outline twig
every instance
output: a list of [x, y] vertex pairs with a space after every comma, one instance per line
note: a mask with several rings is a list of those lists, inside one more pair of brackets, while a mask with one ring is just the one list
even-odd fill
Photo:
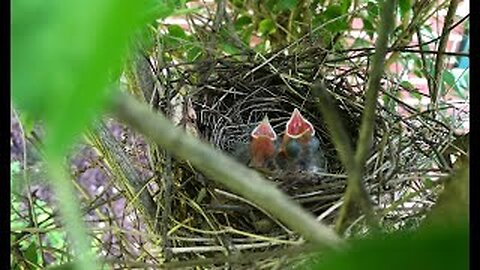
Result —
[[[426, 19], [431, 17], [423, 15], [428, 12], [434, 6], [434, 2], [426, 0], [420, 0], [415, 2], [412, 8], [413, 14], [412, 18], [410, 22], [406, 27], [402, 29], [402, 31], [397, 38], [393, 43], [393, 47], [402, 47], [409, 44], [415, 31], [417, 25], [423, 24]], [[386, 61], [386, 65], [387, 67], [394, 63], [398, 57], [399, 53], [395, 52], [390, 55]]]
[[354, 165], [354, 152], [351, 141], [338, 111], [334, 104], [334, 102], [322, 83], [318, 83], [312, 86], [313, 93], [319, 98], [319, 108], [327, 125], [331, 135], [332, 140], [337, 150], [340, 159], [349, 173], [352, 170]]
[[[22, 148], [23, 160], [23, 179], [27, 188], [27, 199], [28, 197], [27, 203], [29, 211], [29, 215], [30, 221], [34, 226], [38, 228], [38, 219], [34, 201], [32, 195], [30, 177], [27, 176], [28, 169], [27, 160], [27, 138], [28, 134], [26, 134], [22, 123], [15, 109], [12, 110], [17, 119], [21, 133], [23, 144], [22, 143], [23, 150]], [[36, 236], [38, 244], [39, 253], [41, 254], [42, 262], [45, 263], [45, 253], [42, 240], [41, 235], [37, 233]]]
[[136, 205], [144, 217], [150, 231], [156, 231], [153, 225], [155, 222], [156, 204], [146, 188], [145, 187], [146, 183], [142, 179], [131, 163], [131, 159], [126, 155], [121, 146], [115, 139], [108, 129], [105, 123], [101, 120], [93, 124], [93, 128], [86, 132], [86, 138], [105, 159], [106, 164], [109, 166], [111, 173], [115, 176], [116, 184], [122, 187], [127, 192], [126, 194], [130, 204]]
[[[239, 256], [216, 256], [209, 258], [204, 258], [189, 260], [171, 262], [159, 264], [157, 263], [151, 263], [135, 261], [120, 260], [115, 258], [113, 259], [99, 258], [100, 262], [110, 265], [115, 266], [115, 269], [130, 269], [134, 268], [147, 269], [190, 269], [196, 266], [206, 266], [215, 264], [230, 263], [232, 264], [249, 263], [263, 259], [271, 258], [273, 256], [283, 256], [292, 257], [308, 253], [312, 254], [315, 251], [313, 246], [302, 245], [300, 246], [292, 246], [281, 250], [277, 250], [262, 252], [247, 252]], [[72, 268], [74, 262], [68, 262], [63, 264], [46, 268], [50, 270], [68, 269]], [[124, 264], [124, 267], [119, 266]]]
[[388, 38], [392, 30], [394, 23], [394, 14], [395, 0], [387, 0], [382, 5], [380, 26], [378, 32], [378, 38], [376, 42], [376, 51], [373, 57], [371, 69], [367, 87], [365, 105], [360, 128], [358, 141], [353, 163], [353, 167], [349, 171], [348, 183], [342, 207], [336, 223], [336, 229], [338, 233], [343, 233], [348, 225], [346, 220], [354, 217], [350, 217], [352, 211], [357, 204], [366, 216], [367, 221], [374, 230], [378, 225], [377, 218], [372, 208], [370, 200], [362, 183], [362, 176], [365, 170], [364, 166], [372, 143], [373, 132], [375, 120], [375, 112], [380, 84], [381, 78], [384, 72], [385, 64], [385, 58], [388, 47]]
[[[195, 246], [193, 247], [179, 247], [171, 248], [171, 250], [172, 254], [193, 253], [197, 254], [200, 253], [212, 252], [221, 251], [226, 251], [226, 247], [222, 246]], [[283, 244], [277, 243], [267, 242], [263, 242], [263, 243], [241, 244], [233, 245], [236, 250], [242, 250], [259, 248], [263, 248], [281, 245]]]
[[272, 183], [267, 182], [260, 174], [237, 163], [232, 158], [186, 134], [178, 128], [174, 127], [164, 116], [156, 114], [134, 99], [119, 92], [111, 101], [111, 110], [116, 117], [122, 120], [146, 135], [163, 148], [179, 158], [187, 159], [196, 167], [212, 179], [226, 186], [250, 200], [260, 205], [283, 222], [303, 235], [306, 239], [317, 245], [329, 248], [339, 248], [344, 243], [332, 230], [316, 221], [314, 217], [307, 213], [303, 209], [275, 187]]
[[[427, 46], [425, 45], [431, 44], [437, 41], [443, 37], [443, 35], [440, 35], [440, 36], [425, 42], [426, 43], [422, 43], [419, 39], [419, 44], [415, 44], [406, 46], [403, 48], [409, 48]], [[470, 14], [467, 14], [467, 15], [448, 28], [448, 32], [449, 32], [455, 28], [469, 18]]]
[[450, 31], [450, 26], [452, 25], [453, 21], [459, 2], [459, 0], [451, 0], [446, 17], [445, 16], [445, 21], [440, 40], [438, 47], [438, 52], [435, 64], [433, 88], [430, 94], [431, 98], [431, 105], [435, 108], [438, 103], [438, 96], [442, 80], [443, 69], [444, 63], [444, 53], [447, 44]]
[[[428, 67], [426, 58], [425, 53], [424, 49], [423, 51], [423, 46], [419, 46], [420, 52], [421, 50], [420, 57], [421, 55], [422, 64], [423, 68], [421, 70], [427, 80], [428, 89], [432, 89], [433, 85], [433, 78], [430, 72], [427, 71]], [[422, 38], [419, 26], [417, 29], [417, 36], [419, 43], [422, 43]]]
[[459, 52], [442, 52], [438, 51], [426, 50], [418, 49], [420, 50], [408, 49], [395, 49], [391, 50], [388, 51], [392, 51], [407, 52], [415, 53], [434, 54], [438, 55], [443, 54], [441, 55], [456, 56], [460, 56], [469, 57], [469, 53]]

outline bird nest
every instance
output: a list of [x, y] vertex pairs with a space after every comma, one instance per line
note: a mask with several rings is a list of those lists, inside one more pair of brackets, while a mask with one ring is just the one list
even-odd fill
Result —
[[[328, 166], [326, 170], [317, 172], [283, 170], [264, 173], [265, 178], [287, 194], [321, 222], [331, 226], [336, 218], [345, 191], [347, 174], [338, 155], [320, 111], [321, 105], [311, 89], [312, 82], [322, 81], [331, 95], [352, 147], [356, 145], [365, 99], [364, 95], [368, 78], [368, 59], [372, 52], [358, 50], [335, 52], [308, 45], [297, 44], [288, 48], [265, 56], [249, 54], [217, 58], [195, 63], [159, 67], [135, 65], [135, 80], [147, 101], [193, 135], [234, 157], [238, 142], [249, 142], [250, 131], [266, 116], [280, 139], [294, 108], [313, 124]], [[88, 163], [101, 168], [111, 183], [97, 183], [104, 191], [87, 203], [109, 214], [109, 222], [122, 228], [122, 234], [113, 229], [99, 240], [108, 256], [139, 258], [157, 265], [164, 259], [171, 262], [168, 267], [204, 265], [221, 266], [228, 262], [237, 269], [267, 267], [270, 262], [278, 263], [278, 258], [298, 255], [304, 247], [299, 235], [288, 228], [264, 209], [205, 176], [190, 165], [188, 161], [173, 158], [159, 147], [119, 124], [110, 122], [106, 125], [100, 125], [86, 137], [99, 153]], [[417, 90], [404, 87], [397, 78], [387, 74], [381, 79], [380, 98], [376, 106], [376, 117], [372, 143], [363, 176], [363, 183], [380, 218], [383, 228], [395, 230], [419, 221], [436, 200], [435, 180], [450, 171], [450, 159], [444, 152], [454, 138], [449, 124], [438, 120], [432, 111], [423, 111], [405, 103], [398, 96], [399, 92], [422, 96]], [[347, 233], [363, 232], [365, 222], [361, 217], [347, 229]], [[143, 75], [153, 70], [160, 70], [153, 79]], [[156, 85], [156, 91], [149, 91], [148, 85]], [[146, 207], [146, 214], [138, 210]], [[141, 91], [131, 91], [140, 96]], [[110, 200], [117, 203], [110, 207]]]
[[[296, 172], [266, 175], [267, 179], [275, 184], [321, 221], [330, 224], [334, 221], [346, 186], [346, 172], [338, 156], [319, 108], [318, 100], [311, 90], [311, 82], [322, 80], [334, 99], [345, 129], [350, 136], [352, 145], [356, 144], [358, 131], [365, 102], [364, 94], [368, 77], [368, 58], [370, 51], [348, 51], [333, 53], [320, 48], [298, 46], [285, 54], [283, 50], [266, 56], [250, 55], [238, 55], [205, 61], [186, 68], [182, 65], [174, 68], [186, 78], [175, 87], [182, 90], [183, 103], [190, 112], [182, 124], [194, 126], [195, 134], [203, 140], [228, 153], [233, 153], [238, 142], [247, 142], [252, 129], [267, 115], [274, 129], [281, 138], [292, 111], [296, 108], [313, 124], [328, 163], [328, 171], [320, 173]], [[395, 77], [383, 76], [379, 93], [383, 98], [377, 104], [373, 144], [365, 167], [364, 184], [376, 209], [381, 213], [382, 223], [398, 228], [407, 217], [421, 215], [435, 201], [426, 187], [425, 179], [434, 180], [449, 170], [449, 159], [442, 154], [453, 138], [449, 125], [435, 119], [431, 111], [422, 111], [405, 103], [398, 97], [397, 93], [406, 92], [416, 95], [424, 95], [415, 89], [405, 88]], [[299, 237], [266, 212], [262, 208], [208, 179], [183, 162], [173, 161], [173, 183], [171, 191], [163, 194], [169, 197], [173, 223], [169, 223], [169, 247], [176, 259], [188, 259], [241, 250], [268, 250], [274, 247], [297, 243]], [[405, 195], [413, 190], [421, 194], [422, 206], [419, 210], [394, 207], [419, 197], [412, 196], [405, 200]]]

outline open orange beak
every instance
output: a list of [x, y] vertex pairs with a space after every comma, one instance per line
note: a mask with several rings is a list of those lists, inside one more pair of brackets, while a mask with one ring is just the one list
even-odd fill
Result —
[[251, 133], [251, 137], [255, 139], [257, 139], [261, 137], [266, 138], [272, 141], [276, 141], [277, 136], [274, 130], [271, 125], [267, 116], [264, 117], [264, 118]]
[[277, 136], [274, 130], [270, 124], [267, 116], [266, 116], [251, 133], [250, 151], [251, 165], [254, 167], [265, 167], [269, 160], [274, 158], [276, 152], [276, 148], [275, 143]]
[[302, 116], [298, 109], [295, 108], [289, 120], [286, 125], [286, 136], [290, 137], [291, 138], [298, 138], [302, 137], [305, 133], [310, 133], [310, 136], [313, 136], [315, 134], [315, 130], [312, 124]]

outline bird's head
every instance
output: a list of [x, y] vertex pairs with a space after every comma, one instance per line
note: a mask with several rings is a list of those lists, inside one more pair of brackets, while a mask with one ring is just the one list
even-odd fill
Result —
[[278, 155], [277, 163], [281, 167], [287, 170], [314, 172], [320, 170], [325, 171], [324, 158], [323, 153], [320, 148], [320, 141], [315, 135], [315, 130], [312, 124], [302, 116], [300, 112], [296, 109], [295, 109], [286, 125], [286, 129], [283, 138]]
[[258, 168], [262, 168], [266, 167], [268, 162], [272, 160], [276, 154], [276, 144], [277, 136], [274, 130], [271, 125], [267, 116], [265, 116], [263, 120], [259, 123], [251, 133], [250, 150], [250, 166]]
[[298, 154], [302, 145], [306, 145], [310, 143], [311, 139], [315, 134], [315, 130], [312, 124], [306, 119], [302, 115], [299, 110], [295, 108], [289, 120], [286, 125], [286, 129], [283, 138], [280, 151], [283, 156], [295, 158]]

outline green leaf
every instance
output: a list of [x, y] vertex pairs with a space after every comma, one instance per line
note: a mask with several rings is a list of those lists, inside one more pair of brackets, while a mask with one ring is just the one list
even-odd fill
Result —
[[[455, 91], [461, 98], [465, 98], [467, 93], [468, 93], [469, 87], [469, 72], [470, 71], [457, 68], [445, 71], [446, 72], [450, 72], [454, 78], [454, 84], [453, 86], [449, 84], [449, 87], [452, 87]], [[448, 78], [449, 82], [451, 81], [451, 78]]]
[[[421, 26], [421, 33], [422, 35], [426, 35], [428, 39], [432, 39], [436, 37], [436, 35], [437, 35], [435, 31], [433, 31], [432, 26], [427, 24], [425, 24]], [[429, 50], [429, 49], [428, 45], [423, 46], [425, 47], [421, 47], [425, 50]]]
[[189, 38], [183, 29], [183, 28], [177, 25], [169, 25], [167, 28], [167, 32], [166, 34], [162, 36], [162, 38], [164, 45], [168, 48], [179, 49], [180, 47], [183, 51], [183, 48], [179, 46], [183, 46], [186, 44], [185, 41], [188, 41]]
[[166, 1], [150, 1], [150, 4], [148, 9], [147, 10], [147, 14], [148, 14], [153, 18], [158, 19], [162, 19], [166, 18], [170, 16], [174, 13], [175, 9], [176, 6], [174, 1], [168, 0]]
[[66, 243], [66, 236], [64, 232], [58, 231], [50, 231], [46, 236], [46, 237], [52, 246], [52, 247], [60, 249], [62, 249], [65, 247]]
[[469, 269], [469, 238], [468, 223], [465, 222], [460, 225], [447, 227], [433, 227], [426, 230], [420, 230], [416, 232], [403, 232], [386, 235], [378, 236], [368, 239], [356, 240], [351, 243], [350, 247], [345, 250], [337, 252], [329, 252], [325, 254], [312, 266], [308, 269], [338, 270], [357, 269], [382, 270], [428, 269], [443, 270], [455, 269], [464, 270]]
[[258, 31], [259, 31], [261, 35], [267, 35], [272, 34], [276, 32], [276, 27], [275, 22], [270, 19], [263, 19], [259, 24]]
[[191, 47], [187, 52], [187, 59], [189, 62], [193, 62], [194, 61], [200, 57], [202, 53], [202, 51], [199, 47], [195, 46], [191, 46]]
[[93, 1], [59, 1], [19, 0], [12, 3], [12, 97], [14, 102], [21, 110], [44, 119], [48, 131], [45, 140], [47, 150], [62, 155], [68, 146], [101, 107], [106, 94], [107, 85], [118, 76], [122, 57], [126, 52], [127, 44], [135, 29], [139, 26], [144, 15], [142, 1], [115, 0]]
[[375, 3], [370, 1], [370, 2], [367, 3], [367, 18], [373, 23], [377, 22], [379, 14], [379, 7], [378, 3]]
[[298, 0], [279, 0], [275, 6], [274, 11], [279, 12], [288, 10], [292, 10], [295, 8], [296, 8]]
[[352, 48], [357, 48], [368, 47], [372, 44], [371, 43], [362, 38], [356, 38], [352, 46]]
[[242, 41], [246, 44], [249, 45], [252, 37], [252, 35], [254, 28], [252, 24], [251, 26], [247, 27], [240, 36]]
[[411, 0], [399, 0], [398, 3], [400, 11], [400, 16], [402, 17], [407, 16], [407, 15], [411, 10]]
[[376, 31], [373, 24], [371, 20], [367, 18], [362, 18], [363, 26], [364, 26], [364, 30], [371, 39], [373, 39], [373, 36]]
[[275, 6], [277, 5], [277, 0], [266, 0], [264, 6], [265, 4], [265, 7], [269, 10], [275, 10]]
[[12, 161], [11, 164], [11, 177], [15, 174], [19, 173], [21, 169], [21, 165], [19, 161]]
[[194, 7], [196, 8], [190, 8], [178, 9], [174, 9], [174, 11], [170, 14], [165, 17], [172, 16], [176, 16], [187, 15], [199, 12], [199, 11], [203, 9], [199, 7]]
[[235, 28], [237, 31], [242, 29], [243, 28], [247, 25], [251, 24], [252, 23], [252, 19], [248, 16], [240, 16], [235, 22]]
[[27, 248], [24, 253], [25, 259], [29, 262], [35, 265], [38, 265], [39, 263], [38, 248], [38, 246], [35, 241], [32, 241], [32, 242]]
[[224, 52], [231, 55], [236, 54], [237, 54], [241, 51], [239, 49], [232, 45], [224, 42], [225, 43], [221, 43], [220, 46]]
[[13, 199], [18, 197], [14, 194], [19, 193], [23, 190], [24, 184], [23, 178], [18, 175], [21, 171], [21, 163], [18, 161], [12, 161], [11, 164], [11, 170], [10, 168], [11, 173], [10, 182], [12, 198]]
[[418, 100], [420, 101], [422, 99], [422, 95], [417, 91], [413, 91], [409, 93]]
[[352, 0], [342, 0], [340, 6], [342, 10], [343, 14], [344, 13], [348, 12], [349, 7], [351, 6]]
[[63, 169], [66, 151], [101, 109], [108, 94], [108, 90], [120, 77], [123, 59], [135, 32], [144, 24], [153, 20], [150, 8], [158, 1], [102, 0], [64, 1], [18, 0], [12, 2], [11, 13], [11, 60], [12, 100], [19, 111], [37, 116], [43, 120], [46, 128], [45, 145], [45, 155], [48, 161], [49, 171], [58, 200], [62, 202], [60, 209], [65, 226], [72, 240], [72, 246], [79, 260], [78, 269], [97, 269], [90, 246], [90, 240], [81, 218], [82, 213], [74, 194], [74, 190], [67, 174]]
[[409, 90], [413, 90], [416, 88], [408, 81], [403, 81], [399, 84], [403, 87]]
[[328, 6], [328, 7], [322, 15], [323, 18], [324, 16], [324, 20], [327, 24], [325, 26], [326, 29], [333, 32], [339, 32], [348, 29], [346, 18], [333, 21], [331, 21], [345, 14], [345, 12], [342, 7], [343, 6], [337, 5], [330, 5], [332, 6]]
[[35, 117], [32, 115], [28, 113], [24, 112], [25, 113], [20, 113], [19, 118], [20, 118], [20, 122], [22, 126], [23, 131], [25, 136], [27, 136], [33, 131], [36, 121]]
[[456, 83], [456, 79], [454, 74], [450, 71], [448, 70], [444, 70], [442, 78], [443, 84], [442, 82], [441, 93], [444, 94], [446, 89], [450, 88], [454, 88], [458, 93], [458, 87]]
[[169, 25], [168, 27], [168, 31], [169, 35], [178, 39], [186, 40], [187, 38], [187, 36], [185, 32], [182, 27], [181, 27], [177, 25]]
[[232, 1], [231, 1], [234, 6], [241, 9], [243, 7], [244, 1], [242, 0], [234, 0]]

